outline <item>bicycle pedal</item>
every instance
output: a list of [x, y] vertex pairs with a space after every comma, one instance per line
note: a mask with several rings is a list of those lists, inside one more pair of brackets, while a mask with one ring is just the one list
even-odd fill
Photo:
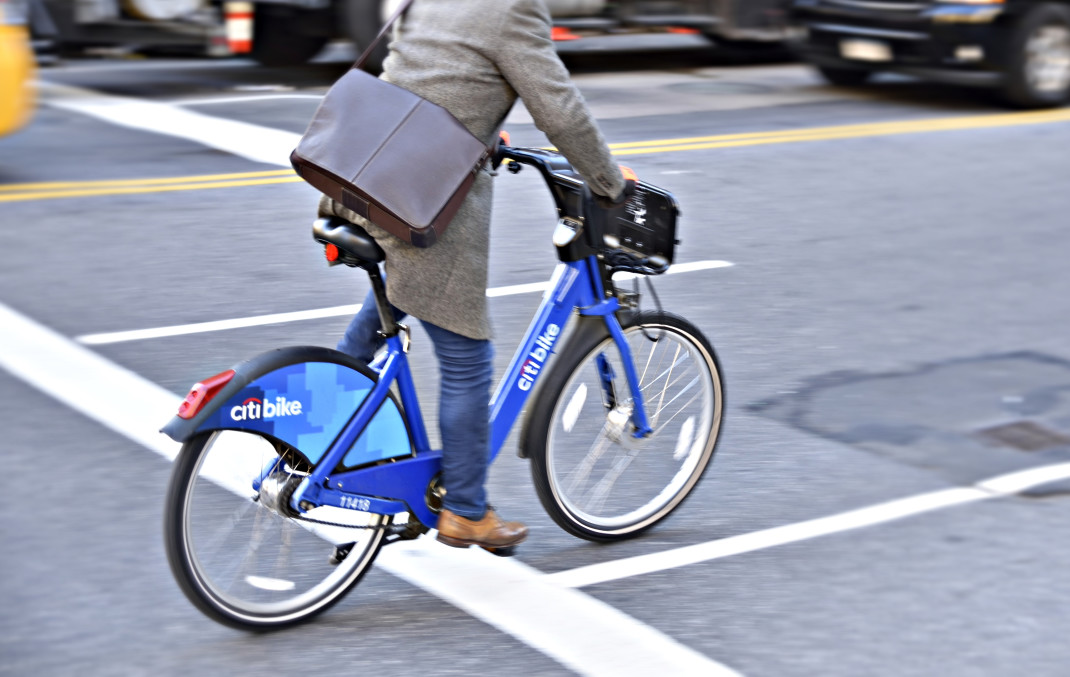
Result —
[[429, 528], [422, 524], [414, 517], [402, 524], [391, 524], [387, 529], [386, 543], [391, 543], [403, 540], [413, 540], [428, 532]]

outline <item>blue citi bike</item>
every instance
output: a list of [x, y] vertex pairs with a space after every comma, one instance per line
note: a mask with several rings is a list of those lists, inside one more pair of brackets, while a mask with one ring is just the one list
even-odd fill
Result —
[[[385, 255], [362, 228], [335, 218], [315, 221], [313, 237], [325, 246], [328, 262], [361, 268], [370, 276], [386, 343], [370, 365], [321, 347], [289, 347], [265, 353], [196, 384], [163, 432], [182, 444], [167, 490], [164, 524], [166, 550], [173, 574], [189, 600], [213, 620], [242, 629], [268, 629], [302, 622], [329, 608], [359, 582], [386, 543], [419, 537], [435, 526], [443, 494], [439, 479], [441, 452], [431, 448], [407, 360], [410, 332], [391, 315], [379, 266]], [[576, 171], [555, 151], [501, 146], [495, 158], [515, 174], [526, 164], [539, 170], [554, 197], [559, 217], [552, 239], [560, 258], [542, 302], [490, 402], [492, 461], [523, 412], [518, 455], [528, 458], [537, 495], [551, 518], [570, 534], [597, 542], [633, 537], [663, 520], [685, 500], [710, 464], [721, 429], [724, 401], [721, 371], [713, 347], [692, 323], [667, 311], [639, 311], [638, 284], [629, 292], [614, 283], [614, 274], [651, 275], [666, 272], [673, 259], [678, 208], [672, 194], [641, 181], [622, 207], [600, 208]]]

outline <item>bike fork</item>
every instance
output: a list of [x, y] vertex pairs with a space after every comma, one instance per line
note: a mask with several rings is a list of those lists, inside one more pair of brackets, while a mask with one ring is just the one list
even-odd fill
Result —
[[[643, 438], [648, 436], [653, 432], [648, 420], [639, 378], [636, 368], [632, 351], [621, 326], [615, 315], [607, 315], [603, 318], [620, 354], [632, 399], [633, 407], [631, 414], [632, 421], [635, 429], [632, 434], [634, 438]], [[612, 369], [603, 355], [598, 358], [599, 369], [602, 375], [603, 389], [604, 393], [616, 402], [616, 390], [612, 382], [613, 378]]]

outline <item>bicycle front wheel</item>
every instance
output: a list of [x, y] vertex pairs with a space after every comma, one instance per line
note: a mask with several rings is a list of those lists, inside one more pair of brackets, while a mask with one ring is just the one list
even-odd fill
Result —
[[532, 409], [523, 439], [538, 496], [550, 516], [565, 530], [587, 540], [610, 541], [635, 536], [670, 515], [689, 495], [711, 461], [720, 432], [724, 402], [721, 372], [714, 350], [700, 331], [685, 319], [668, 313], [639, 313], [622, 324], [633, 358], [652, 434], [636, 438], [632, 415], [634, 403], [617, 346], [606, 330], [600, 334], [580, 332], [560, 351]]
[[[164, 511], [165, 545], [171, 569], [183, 592], [198, 609], [222, 624], [245, 629], [266, 629], [290, 625], [310, 618], [335, 604], [368, 570], [381, 547], [388, 519], [380, 515], [326, 507], [314, 509], [299, 517], [288, 506], [291, 495], [310, 468], [302, 467], [301, 456], [285, 445], [254, 434], [236, 431], [217, 431], [196, 436], [184, 444], [174, 466]], [[259, 489], [253, 489], [254, 479], [269, 470]]]

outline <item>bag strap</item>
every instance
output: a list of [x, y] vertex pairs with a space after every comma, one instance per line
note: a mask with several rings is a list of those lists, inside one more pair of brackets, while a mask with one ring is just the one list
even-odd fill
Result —
[[376, 37], [365, 49], [352, 68], [356, 69], [362, 69], [365, 62], [391, 28], [395, 22], [409, 7], [414, 0], [403, 0], [390, 18], [385, 23]]

